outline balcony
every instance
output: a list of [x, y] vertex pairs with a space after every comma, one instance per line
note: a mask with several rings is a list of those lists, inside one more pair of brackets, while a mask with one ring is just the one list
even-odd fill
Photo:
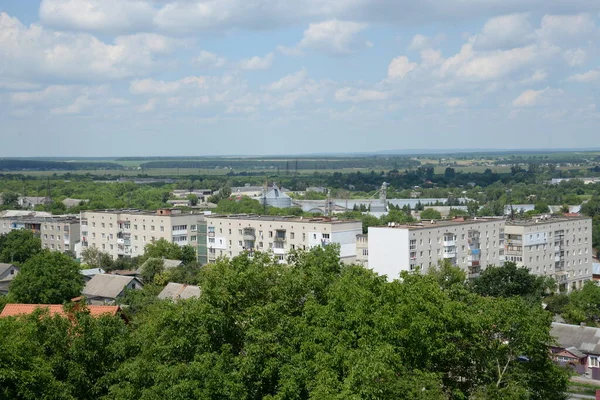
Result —
[[245, 228], [243, 231], [243, 240], [246, 241], [254, 241], [256, 238], [255, 230], [250, 228]]
[[286, 254], [285, 248], [273, 248], [273, 253], [277, 255], [282, 255]]
[[187, 235], [188, 231], [187, 229], [183, 230], [173, 230], [172, 232], [172, 236], [180, 236]]
[[126, 242], [125, 241], [123, 238], [117, 238], [117, 244], [122, 245]]
[[212, 232], [208, 232], [207, 235], [209, 237], [215, 237], [215, 233], [214, 231]]
[[443, 246], [448, 247], [452, 247], [456, 246], [456, 240], [444, 240], [443, 242]]
[[454, 252], [443, 252], [442, 254], [443, 258], [448, 259], [456, 258], [457, 253], [455, 252], [457, 251], [452, 251]]

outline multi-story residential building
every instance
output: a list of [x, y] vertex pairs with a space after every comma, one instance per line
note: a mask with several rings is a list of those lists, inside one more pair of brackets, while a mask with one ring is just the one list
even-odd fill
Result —
[[32, 231], [34, 235], [40, 238], [42, 247], [47, 249], [64, 252], [71, 253], [75, 250], [76, 245], [79, 241], [80, 231], [79, 219], [75, 216], [52, 216], [48, 213], [44, 213], [24, 211], [7, 211], [0, 216], [0, 234], [4, 234], [16, 229], [24, 229]]
[[82, 250], [89, 246], [93, 246], [111, 255], [113, 259], [125, 257], [134, 257], [143, 255], [146, 245], [160, 239], [164, 239], [181, 246], [190, 245], [197, 249], [199, 225], [204, 224], [204, 214], [200, 213], [186, 212], [174, 209], [161, 209], [153, 212], [136, 210], [115, 210], [81, 211], [81, 236]]
[[338, 220], [334, 218], [317, 218], [283, 217], [248, 215], [215, 215], [206, 217], [208, 261], [212, 263], [218, 256], [234, 257], [245, 251], [272, 251], [280, 262], [285, 262], [287, 254], [294, 249], [309, 249], [313, 247], [336, 243], [340, 245], [340, 257], [343, 262], [351, 263], [356, 260], [356, 235], [362, 232], [362, 222], [356, 221]]
[[368, 235], [360, 233], [356, 237], [356, 263], [368, 269]]
[[40, 236], [43, 248], [65, 252], [74, 253], [76, 246], [80, 239], [80, 223], [78, 218], [74, 217], [59, 217], [43, 221], [41, 228]]
[[477, 277], [482, 267], [489, 265], [499, 265], [504, 262], [504, 220], [489, 218], [467, 220], [461, 218], [452, 220], [402, 225], [392, 225], [385, 227], [369, 227], [368, 250], [368, 266], [381, 275], [387, 275], [389, 280], [397, 279], [402, 271], [413, 271], [418, 267], [426, 273], [429, 267], [437, 265], [439, 260], [447, 259], [454, 265], [459, 266], [468, 272], [468, 277]]
[[582, 217], [555, 217], [543, 216], [536, 219], [507, 221], [505, 231], [505, 252], [507, 261], [514, 261], [517, 265], [528, 267], [533, 274], [553, 277], [557, 282], [561, 290], [566, 291], [582, 287], [585, 281], [592, 279], [593, 272], [592, 231], [592, 222], [590, 218]]

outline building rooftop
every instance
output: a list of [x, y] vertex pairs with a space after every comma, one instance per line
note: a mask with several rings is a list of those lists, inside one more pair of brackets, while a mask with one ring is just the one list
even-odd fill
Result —
[[129, 276], [124, 276], [105, 274], [98, 274], [93, 276], [91, 280], [88, 281], [82, 291], [83, 296], [94, 298], [92, 297], [114, 298], [118, 297], [127, 285], [136, 278]]
[[194, 214], [199, 215], [204, 215], [200, 212], [188, 211], [184, 211], [180, 209], [172, 208], [166, 208], [153, 211], [142, 210], [136, 209], [114, 209], [94, 210], [90, 210], [82, 211], [81, 214], [83, 216], [86, 214], [94, 213], [115, 214], [147, 215], [150, 216], [169, 216], [190, 215]]
[[[64, 309], [63, 305], [28, 304], [6, 304], [6, 305], [0, 314], [0, 317], [5, 317], [31, 314], [38, 309], [43, 308], [48, 309], [51, 316], [57, 315], [66, 316], [67, 314]], [[116, 315], [120, 310], [120, 306], [105, 306], [89, 305], [85, 307], [89, 311], [91, 316], [98, 316], [107, 314], [110, 315]]]
[[251, 214], [239, 214], [223, 215], [213, 214], [206, 216], [207, 220], [214, 219], [222, 219], [245, 220], [265, 221], [278, 222], [278, 221], [285, 222], [312, 223], [338, 224], [362, 222], [358, 220], [341, 220], [334, 217], [313, 217], [308, 218], [293, 216], [271, 216]]
[[388, 228], [411, 229], [433, 229], [441, 227], [457, 226], [461, 225], [470, 224], [483, 223], [496, 222], [503, 221], [503, 218], [499, 217], [495, 218], [483, 218], [479, 217], [470, 219], [466, 218], [459, 217], [459, 218], [450, 219], [446, 220], [424, 220], [418, 223], [401, 224], [397, 224], [391, 223], [390, 225], [381, 227], [371, 227], [374, 228], [382, 228], [386, 229]]
[[576, 214], [574, 215], [570, 214], [569, 215], [557, 216], [546, 215], [535, 218], [527, 219], [521, 219], [507, 220], [506, 223], [507, 225], [522, 226], [529, 226], [552, 223], [569, 221], [580, 220], [586, 220], [591, 218], [583, 216]]
[[183, 284], [170, 282], [160, 293], [158, 296], [159, 299], [166, 299], [168, 298], [174, 300], [182, 299], [186, 299], [194, 297], [200, 297], [201, 289], [197, 286]]
[[551, 334], [557, 341], [560, 347], [567, 349], [567, 348], [574, 347], [578, 350], [584, 353], [591, 354], [600, 355], [600, 328], [576, 325], [572, 325], [553, 322], [551, 328]]

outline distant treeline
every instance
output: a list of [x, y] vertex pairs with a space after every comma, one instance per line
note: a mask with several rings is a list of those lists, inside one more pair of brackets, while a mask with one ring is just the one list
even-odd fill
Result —
[[16, 159], [0, 159], [0, 170], [7, 171], [14, 171], [37, 170], [41, 171], [50, 170], [70, 171], [81, 170], [100, 170], [111, 169], [119, 170], [124, 169], [124, 166], [116, 163], [106, 162], [75, 162], [53, 161], [24, 160]]
[[141, 168], [146, 169], [169, 168], [187, 168], [210, 169], [221, 168], [244, 169], [278, 169], [282, 171], [307, 170], [325, 170], [330, 169], [353, 168], [385, 169], [396, 168], [412, 168], [420, 166], [420, 162], [406, 157], [367, 157], [363, 158], [341, 158], [337, 159], [333, 158], [321, 159], [316, 158], [306, 159], [275, 160], [263, 159], [220, 159], [176, 160], [175, 159], [158, 161], [152, 161], [140, 164]]

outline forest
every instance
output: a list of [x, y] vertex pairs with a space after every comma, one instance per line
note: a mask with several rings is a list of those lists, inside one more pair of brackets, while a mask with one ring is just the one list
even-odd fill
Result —
[[[203, 268], [189, 264], [179, 280], [201, 286], [200, 298], [179, 301], [157, 300], [156, 295], [166, 282], [162, 273], [146, 276], [144, 289], [131, 291], [121, 300], [124, 316], [94, 317], [68, 301], [83, 285], [73, 261], [61, 254], [42, 251], [24, 261], [8, 297], [2, 303], [19, 301], [64, 303], [69, 317], [51, 316], [41, 310], [31, 316], [0, 318], [0, 398], [45, 399], [441, 399], [566, 399], [568, 372], [551, 363], [548, 353], [552, 314], [539, 306], [550, 282], [510, 265], [498, 268], [475, 284], [467, 282], [464, 272], [445, 264], [427, 274], [406, 273], [394, 283], [359, 266], [341, 264], [336, 245], [291, 254], [286, 265], [279, 263], [266, 253], [220, 260]], [[504, 287], [489, 286], [499, 273], [512, 277]], [[26, 283], [36, 276], [44, 276], [44, 284], [29, 290]]]

